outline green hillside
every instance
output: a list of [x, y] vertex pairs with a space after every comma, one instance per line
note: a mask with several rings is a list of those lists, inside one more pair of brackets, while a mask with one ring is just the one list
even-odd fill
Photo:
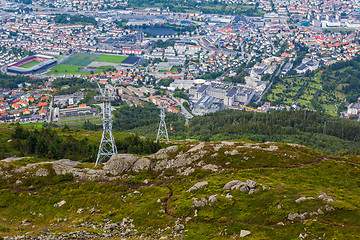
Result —
[[[0, 182], [0, 237], [14, 235], [71, 237], [77, 239], [82, 238], [109, 239], [138, 238], [157, 239], [238, 239], [242, 229], [253, 233], [247, 239], [299, 239], [299, 235], [324, 239], [357, 239], [360, 234], [359, 216], [360, 218], [359, 158], [335, 158], [323, 155], [301, 146], [276, 143], [259, 144], [249, 141], [240, 140], [229, 142], [175, 142], [169, 147], [155, 154], [141, 158], [133, 155], [122, 155], [99, 167], [94, 167], [94, 163], [86, 163], [66, 161], [49, 161], [42, 163], [35, 159], [14, 160], [10, 162], [0, 162], [1, 173]], [[243, 182], [230, 182], [236, 180]]]

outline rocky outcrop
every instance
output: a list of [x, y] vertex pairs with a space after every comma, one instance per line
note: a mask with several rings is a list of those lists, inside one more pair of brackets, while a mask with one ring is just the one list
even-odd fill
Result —
[[252, 234], [250, 231], [246, 230], [241, 230], [240, 233], [240, 237], [244, 237], [248, 236]]
[[196, 199], [198, 198], [193, 198], [194, 203], [194, 207], [203, 207], [207, 205], [208, 203], [206, 199], [206, 198], [203, 197], [199, 200]]
[[303, 196], [295, 200], [296, 203], [302, 202], [303, 201], [316, 199], [313, 197], [305, 197]]
[[63, 200], [59, 202], [54, 204], [54, 207], [60, 207], [66, 204], [66, 202], [67, 201]]
[[257, 187], [256, 189], [257, 183], [253, 181], [248, 179], [246, 182], [247, 183], [237, 180], [233, 180], [227, 183], [223, 188], [224, 189], [232, 191], [236, 190], [240, 190], [242, 192], [249, 192], [247, 193], [252, 194], [257, 191], [258, 191]]
[[231, 181], [226, 184], [225, 185], [223, 188], [224, 189], [229, 190], [233, 190], [235, 189], [231, 189], [235, 186], [240, 186], [245, 185], [245, 183], [241, 181], [237, 180], [233, 180]]
[[178, 150], [178, 146], [176, 145], [172, 146], [170, 146], [166, 148], [160, 150], [154, 154], [148, 156], [149, 158], [159, 160], [168, 160], [169, 158], [169, 153], [173, 153], [177, 151]]
[[132, 167], [132, 171], [136, 172], [140, 172], [144, 170], [148, 170], [150, 168], [151, 164], [151, 160], [147, 159], [149, 158], [143, 157], [139, 159], [134, 163], [134, 165]]
[[140, 158], [130, 154], [119, 154], [117, 155], [113, 155], [110, 159], [110, 160], [105, 163], [104, 162], [103, 170], [107, 171], [112, 174], [114, 175], [118, 175], [124, 173], [122, 172], [130, 171], [135, 162]]
[[35, 174], [35, 176], [40, 177], [48, 176], [49, 175], [49, 171], [47, 169], [41, 168], [37, 170]]
[[204, 181], [203, 182], [199, 182], [197, 183], [189, 189], [186, 191], [189, 192], [194, 191], [199, 189], [209, 184], [207, 183], [209, 182]]

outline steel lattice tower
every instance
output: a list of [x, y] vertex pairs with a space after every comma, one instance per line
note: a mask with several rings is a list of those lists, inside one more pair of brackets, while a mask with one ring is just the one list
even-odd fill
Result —
[[114, 92], [110, 85], [106, 84], [105, 88], [101, 88], [98, 84], [100, 91], [100, 95], [95, 97], [96, 100], [103, 102], [102, 114], [103, 116], [103, 131], [96, 162], [95, 166], [100, 163], [109, 159], [113, 155], [117, 154], [117, 150], [112, 132], [112, 121], [111, 106], [111, 102], [116, 99]]
[[169, 139], [167, 130], [165, 120], [165, 105], [162, 100], [161, 102], [160, 109], [161, 109], [160, 114], [160, 122], [158, 130], [157, 137], [156, 141], [160, 140], [162, 138], [166, 138], [167, 142], [169, 142]]

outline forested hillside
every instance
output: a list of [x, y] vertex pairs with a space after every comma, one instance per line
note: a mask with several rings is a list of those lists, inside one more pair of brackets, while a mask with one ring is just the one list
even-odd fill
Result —
[[[168, 125], [173, 124], [174, 132], [170, 134], [170, 138], [180, 139], [193, 138], [207, 141], [212, 140], [248, 139], [260, 142], [272, 141], [279, 142], [289, 142], [302, 144], [324, 153], [339, 155], [356, 154], [360, 154], [360, 123], [355, 121], [333, 117], [323, 113], [312, 111], [282, 111], [270, 113], [259, 113], [230, 110], [226, 110], [202, 116], [194, 117], [186, 127], [183, 116], [167, 113], [166, 121]], [[143, 135], [156, 136], [159, 119], [159, 109], [154, 106], [149, 106], [145, 108], [139, 108], [121, 107], [115, 114], [114, 130], [134, 132]]]

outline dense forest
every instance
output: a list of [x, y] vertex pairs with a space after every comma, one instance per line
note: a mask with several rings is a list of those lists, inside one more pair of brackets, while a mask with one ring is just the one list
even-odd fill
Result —
[[26, 82], [31, 84], [38, 85], [44, 82], [44, 80], [42, 79], [37, 79], [31, 78], [27, 76], [17, 75], [16, 76], [4, 74], [5, 73], [0, 73], [0, 88], [9, 88], [11, 89], [18, 88], [18, 85]]
[[[0, 151], [0, 159], [4, 158], [12, 154], [15, 154], [19, 156], [33, 156], [41, 158], [58, 159], [67, 158], [73, 160], [92, 162], [96, 160], [101, 134], [99, 131], [97, 138], [89, 138], [85, 135], [83, 130], [75, 129], [71, 129], [67, 126], [60, 128], [55, 128], [43, 126], [42, 128], [26, 128], [16, 123], [15, 126], [10, 132], [11, 141], [7, 143], [1, 142]], [[148, 154], [154, 153], [163, 147], [161, 144], [149, 138], [144, 139], [139, 137], [140, 136], [132, 134], [120, 139], [116, 139], [117, 148], [119, 153]], [[6, 144], [11, 145], [5, 149]], [[1, 141], [7, 141], [6, 136], [5, 138]]]
[[[70, 135], [68, 136], [60, 136], [57, 130], [49, 127], [44, 127], [40, 129], [27, 129], [18, 124], [17, 124], [12, 135], [12, 145], [14, 149], [20, 151], [20, 155], [33, 155], [39, 157], [44, 157], [54, 159], [68, 158], [73, 160], [77, 160], [81, 159], [87, 161], [95, 161], [97, 153], [97, 146], [89, 142], [89, 139], [85, 138], [79, 140]], [[66, 126], [61, 131], [67, 131], [69, 130]]]
[[[233, 110], [225, 110], [203, 116], [194, 117], [190, 122], [188, 126], [185, 126], [185, 120], [181, 115], [177, 115], [170, 113], [166, 113], [166, 121], [168, 126], [172, 124], [174, 131], [170, 134], [170, 138], [179, 139], [193, 138], [205, 141], [214, 140], [247, 139], [253, 140], [259, 142], [271, 141], [296, 143], [305, 145], [323, 153], [338, 155], [347, 155], [360, 154], [360, 122], [333, 117], [323, 113], [312, 111], [281, 111], [269, 113], [258, 113]], [[144, 108], [140, 108], [122, 107], [115, 112], [114, 129], [118, 131], [126, 131], [149, 136], [156, 136], [159, 119], [159, 109], [155, 106], [151, 105]]]
[[74, 15], [62, 14], [58, 14], [60, 15], [56, 15], [54, 19], [55, 23], [60, 24], [66, 25], [77, 24], [86, 24], [97, 25], [97, 22], [94, 17], [82, 15]]
[[51, 85], [52, 87], [57, 89], [57, 94], [71, 94], [76, 92], [80, 90], [81, 89], [96, 89], [99, 87], [94, 83], [92, 83], [86, 80], [78, 78], [58, 78], [53, 81]]
[[127, 7], [138, 8], [150, 8], [148, 7], [156, 8], [167, 9], [173, 12], [201, 12], [207, 14], [237, 15], [255, 16], [259, 16], [263, 14], [262, 10], [257, 7], [258, 4], [254, 6], [249, 6], [238, 4], [232, 4], [230, 5], [220, 1], [204, 1], [200, 3], [194, 0], [178, 2], [174, 0], [151, 0], [147, 1], [135, 0], [129, 0]]

